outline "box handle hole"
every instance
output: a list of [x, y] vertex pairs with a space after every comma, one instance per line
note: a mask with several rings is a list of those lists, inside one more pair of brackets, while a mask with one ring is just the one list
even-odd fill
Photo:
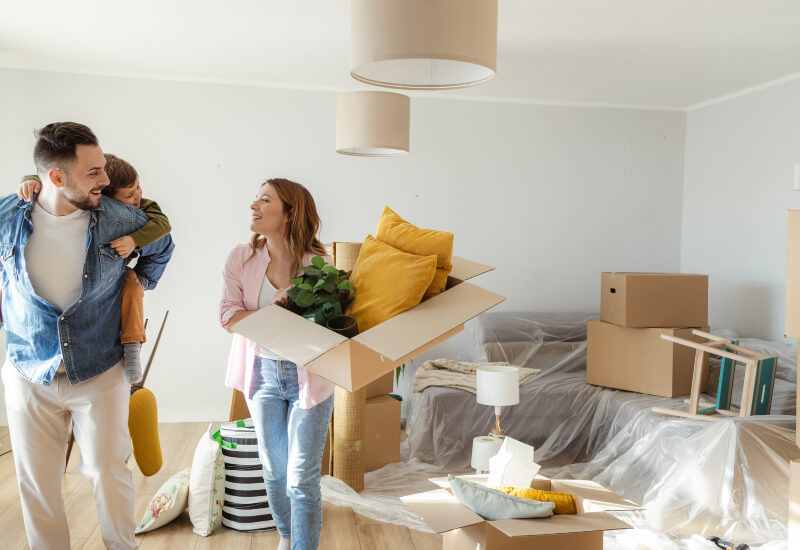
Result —
[[615, 292], [616, 294], [616, 289], [614, 288], [610, 288], [610, 293], [614, 294]]

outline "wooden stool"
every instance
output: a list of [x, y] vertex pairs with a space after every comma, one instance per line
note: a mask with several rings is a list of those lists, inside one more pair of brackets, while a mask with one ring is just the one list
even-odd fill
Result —
[[[770, 414], [772, 394], [778, 357], [761, 354], [738, 345], [738, 340], [731, 340], [698, 330], [693, 330], [693, 334], [706, 338], [710, 342], [700, 343], [661, 334], [661, 338], [696, 350], [692, 385], [690, 398], [684, 402], [689, 404], [688, 411], [657, 407], [652, 408], [653, 412], [711, 421], [726, 417], [737, 416], [766, 415]], [[722, 361], [716, 403], [700, 402], [701, 374], [710, 354], [721, 357]], [[732, 389], [736, 362], [744, 363], [746, 369], [739, 413], [730, 410]]]

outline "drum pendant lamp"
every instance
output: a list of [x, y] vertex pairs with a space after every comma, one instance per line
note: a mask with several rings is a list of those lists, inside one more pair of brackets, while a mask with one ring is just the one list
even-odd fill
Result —
[[372, 85], [405, 89], [446, 89], [466, 87], [482, 83], [492, 78], [496, 70], [498, 0], [351, 0], [351, 74], [355, 79]]
[[340, 93], [337, 99], [336, 124], [336, 149], [338, 153], [359, 156], [394, 156], [406, 154], [409, 150], [410, 106], [410, 100], [406, 95], [390, 92], [366, 91]]

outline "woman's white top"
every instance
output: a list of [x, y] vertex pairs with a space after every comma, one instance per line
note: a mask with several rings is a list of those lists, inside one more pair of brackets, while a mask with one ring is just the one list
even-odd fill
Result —
[[[265, 274], [259, 294], [258, 303], [258, 310], [266, 307], [272, 303], [272, 297], [276, 291], [276, 289]], [[277, 361], [286, 359], [275, 353], [259, 345], [255, 356], [271, 359]]]

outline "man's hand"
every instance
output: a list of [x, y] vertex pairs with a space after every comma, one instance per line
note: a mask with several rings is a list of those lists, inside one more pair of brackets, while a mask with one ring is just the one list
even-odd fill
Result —
[[116, 250], [116, 251], [121, 257], [126, 258], [131, 254], [136, 247], [135, 241], [129, 236], [123, 236], [111, 242], [110, 246]]
[[19, 186], [17, 193], [18, 197], [26, 202], [30, 202], [33, 198], [34, 194], [39, 193], [41, 188], [41, 184], [35, 180], [24, 180]]

